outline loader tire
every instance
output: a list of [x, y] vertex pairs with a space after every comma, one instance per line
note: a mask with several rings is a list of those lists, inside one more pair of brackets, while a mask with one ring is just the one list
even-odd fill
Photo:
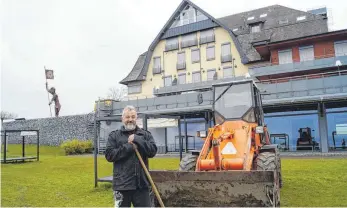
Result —
[[197, 160], [198, 156], [197, 155], [193, 155], [189, 154], [182, 158], [182, 159], [179, 165], [179, 171], [195, 171]]
[[[280, 159], [278, 153], [272, 152], [264, 152], [260, 153], [256, 160], [257, 170], [275, 170], [277, 174], [278, 178], [277, 176], [278, 181], [276, 181], [277, 186], [278, 184], [278, 189], [280, 189], [282, 185], [281, 186], [282, 181], [281, 174], [281, 164]], [[280, 204], [280, 199], [278, 194], [277, 197], [277, 204], [274, 206], [279, 206]]]

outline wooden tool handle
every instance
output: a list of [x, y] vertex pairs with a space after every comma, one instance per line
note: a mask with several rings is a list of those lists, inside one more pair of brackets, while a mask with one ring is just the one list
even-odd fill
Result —
[[165, 207], [163, 203], [159, 193], [151, 177], [149, 172], [148, 171], [146, 166], [145, 165], [139, 152], [136, 145], [134, 145], [134, 148], [138, 158], [139, 159], [142, 166], [147, 176], [147, 177], [151, 184], [152, 188], [155, 193], [161, 207]]

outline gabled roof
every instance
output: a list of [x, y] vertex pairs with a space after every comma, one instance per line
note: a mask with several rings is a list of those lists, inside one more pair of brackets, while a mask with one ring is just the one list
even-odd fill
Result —
[[134, 66], [129, 74], [119, 83], [124, 84], [126, 84], [125, 83], [138, 80], [139, 77], [140, 79], [141, 72], [144, 66], [145, 61], [147, 54], [147, 52], [146, 52], [142, 54], [138, 57], [138, 58]]
[[[241, 45], [238, 41], [238, 40], [231, 30], [221, 22], [207, 13], [189, 0], [183, 0], [161, 30], [149, 47], [149, 48], [145, 56], [145, 58], [143, 66], [141, 65], [136, 66], [139, 61], [141, 58], [140, 62], [142, 62], [143, 56], [140, 56], [138, 60], [132, 70], [127, 77], [120, 82], [121, 84], [125, 84], [130, 81], [138, 81], [145, 80], [146, 74], [147, 76], [148, 66], [153, 52], [155, 47], [161, 39], [161, 38], [164, 34], [166, 30], [168, 30], [171, 25], [175, 20], [175, 17], [188, 5], [189, 5], [200, 11], [203, 14], [217, 24], [223, 28], [228, 31], [241, 57], [241, 60], [244, 64], [248, 62], [248, 60], [241, 47]], [[134, 79], [129, 79], [129, 78], [133, 78]], [[137, 72], [142, 71], [139, 73]]]
[[[133, 69], [127, 77], [119, 83], [125, 84], [130, 81], [138, 81], [145, 80], [148, 69], [148, 67], [154, 48], [174, 21], [176, 16], [183, 10], [186, 5], [190, 5], [212, 20], [214, 22], [228, 31], [241, 57], [242, 64], [245, 64], [251, 62], [262, 61], [261, 57], [253, 46], [253, 43], [263, 41], [268, 43], [303, 37], [328, 32], [327, 20], [325, 16], [297, 10], [279, 5], [275, 5], [257, 9], [228, 16], [216, 19], [200, 8], [189, 0], [183, 0], [164, 26], [152, 43], [149, 48], [148, 51], [140, 56]], [[261, 21], [263, 25], [261, 32], [255, 33], [250, 33], [250, 25]], [[305, 20], [297, 21], [298, 16], [306, 16]], [[249, 21], [249, 17], [255, 17]]]

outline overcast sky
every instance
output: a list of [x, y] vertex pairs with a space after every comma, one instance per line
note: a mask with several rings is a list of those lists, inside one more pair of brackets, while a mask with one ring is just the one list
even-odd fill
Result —
[[[31, 118], [50, 117], [47, 94], [45, 86], [44, 66], [54, 70], [55, 80], [49, 80], [49, 85], [56, 87], [62, 106], [61, 115], [84, 114], [92, 111], [95, 100], [106, 95], [109, 88], [119, 86], [118, 82], [128, 74], [140, 54], [146, 51], [152, 41], [176, 8], [180, 4], [181, 0], [53, 0], [2, 0], [1, 40], [1, 109], [15, 113], [20, 117]], [[311, 8], [326, 6], [332, 15], [331, 29], [347, 29], [347, 2], [339, 0], [261, 0], [232, 1], [228, 0], [193, 0], [193, 2], [216, 18], [275, 4], [278, 4], [305, 11]]]

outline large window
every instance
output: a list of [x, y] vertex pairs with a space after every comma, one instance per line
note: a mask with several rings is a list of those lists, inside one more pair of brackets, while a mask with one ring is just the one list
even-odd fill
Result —
[[192, 49], [191, 51], [191, 55], [192, 63], [196, 63], [200, 62], [200, 49]]
[[214, 30], [212, 29], [208, 30], [202, 31], [200, 33], [200, 44], [208, 43], [210, 42], [214, 42], [215, 40]]
[[226, 66], [224, 67], [223, 68], [223, 77], [226, 78], [234, 77], [233, 68], [230, 66]]
[[197, 37], [196, 33], [191, 33], [193, 34], [190, 34], [182, 36], [181, 45], [182, 48], [193, 46], [197, 45]]
[[201, 82], [201, 75], [200, 71], [196, 71], [198, 72], [192, 72], [192, 81], [193, 83], [200, 82]]
[[208, 70], [207, 71], [207, 78], [208, 82], [209, 80], [213, 80], [217, 78], [216, 70], [214, 69], [210, 69]]
[[252, 98], [251, 90], [251, 86], [250, 82], [245, 84], [240, 84], [231, 86], [228, 90], [228, 86], [219, 86], [215, 88], [215, 108], [218, 113], [227, 119], [237, 119], [242, 118], [245, 113], [251, 108], [253, 103]]
[[177, 55], [177, 68], [178, 70], [185, 69], [186, 67], [186, 61], [185, 52], [179, 52]]
[[161, 72], [161, 58], [159, 57], [154, 57], [153, 60], [153, 74], [160, 74]]
[[142, 87], [141, 83], [137, 83], [137, 84], [128, 85], [128, 94], [132, 94], [141, 93], [141, 87]]
[[215, 48], [214, 46], [211, 46], [207, 47], [206, 51], [206, 55], [207, 61], [212, 60], [216, 59], [215, 58]]
[[172, 76], [167, 76], [165, 77], [164, 78], [164, 86], [172, 86]]
[[291, 50], [286, 50], [278, 51], [279, 59], [279, 64], [286, 64], [294, 62], [292, 60], [292, 50], [290, 49]]
[[178, 77], [178, 84], [185, 84], [186, 82], [186, 75], [184, 72], [183, 74], [179, 74]]
[[327, 109], [327, 113], [328, 133], [328, 141], [329, 149], [335, 151], [346, 150], [347, 152], [347, 108], [340, 108], [342, 109], [337, 109], [329, 112]]
[[343, 41], [335, 42], [334, 46], [335, 48], [335, 56], [343, 56], [347, 55], [347, 40]]
[[307, 61], [314, 60], [314, 53], [313, 46], [308, 46], [306, 47], [301, 47], [299, 48], [300, 56], [300, 61]]
[[187, 5], [180, 14], [177, 15], [174, 22], [171, 26], [170, 28], [178, 27], [181, 26], [205, 20], [209, 19], [203, 14], [194, 8], [189, 5]]
[[227, 44], [222, 44], [221, 51], [221, 61], [222, 63], [227, 62], [228, 62], [232, 61], [231, 50], [231, 44], [229, 43], [225, 43]]
[[173, 38], [171, 38], [166, 40], [165, 50], [167, 51], [179, 49], [179, 42], [177, 37]]

